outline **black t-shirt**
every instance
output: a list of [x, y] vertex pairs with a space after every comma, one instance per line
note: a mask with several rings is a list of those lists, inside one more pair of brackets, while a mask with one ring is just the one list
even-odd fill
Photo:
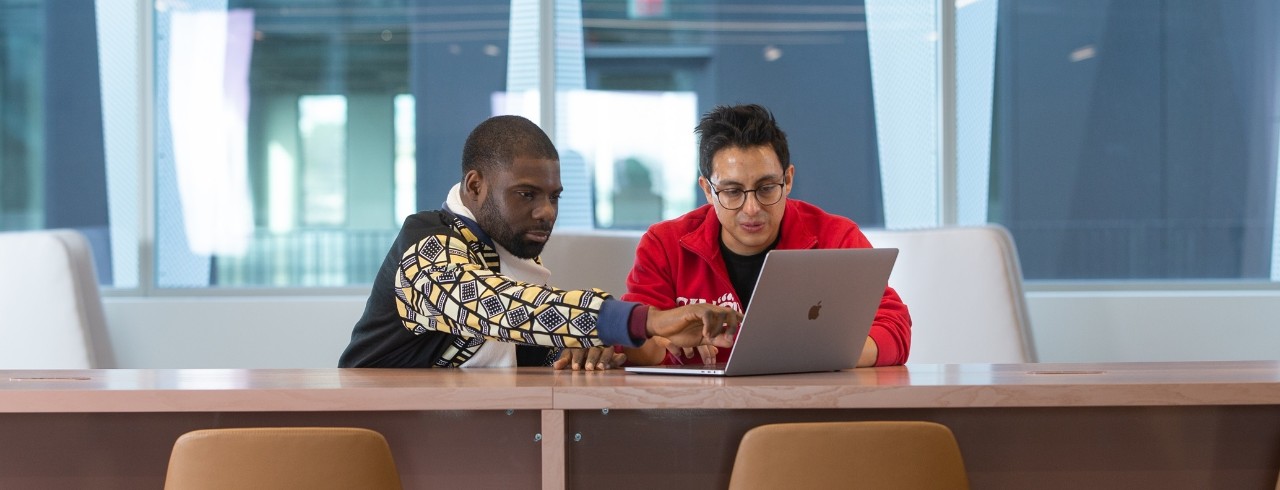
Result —
[[737, 254], [728, 249], [721, 240], [720, 248], [730, 280], [741, 302], [742, 309], [746, 310], [765, 259], [768, 252], [776, 247], [778, 240], [776, 240], [764, 250], [754, 255], [746, 256]]

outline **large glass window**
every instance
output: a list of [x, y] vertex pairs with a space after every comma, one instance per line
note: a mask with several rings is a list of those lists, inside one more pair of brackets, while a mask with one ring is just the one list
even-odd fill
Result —
[[697, 140], [693, 130], [700, 115], [721, 104], [758, 103], [771, 109], [787, 132], [797, 179], [793, 197], [809, 200], [870, 227], [884, 224], [866, 16], [861, 1], [815, 0], [800, 4], [759, 0], [638, 2], [625, 0], [588, 0], [581, 2], [582, 69], [559, 81], [561, 126], [558, 138], [567, 165], [584, 165], [590, 174], [594, 227], [643, 229], [653, 222], [677, 216], [706, 202], [697, 185]]
[[1179, 278], [1274, 279], [1277, 145], [1280, 79], [1277, 75], [1280, 35], [1280, 4], [1269, 0], [1193, 2], [1138, 1], [1000, 0], [992, 108], [990, 219], [1007, 225], [1017, 240], [1025, 275], [1032, 279], [1164, 279]]
[[44, 11], [37, 2], [0, 1], [0, 230], [25, 230], [42, 228], [44, 223], [43, 209], [44, 171], [43, 161], [44, 67]]
[[89, 236], [103, 284], [125, 289], [360, 286], [370, 282], [404, 216], [438, 206], [457, 179], [462, 143], [474, 124], [497, 113], [521, 113], [545, 126], [562, 153], [561, 227], [639, 229], [704, 204], [696, 183], [696, 118], [716, 105], [753, 102], [771, 107], [789, 134], [797, 178], [795, 195], [872, 228], [1001, 222], [1013, 232], [1029, 280], [1275, 280], [1280, 277], [1278, 193], [1280, 4], [1267, 0], [1193, 2], [1077, 0], [960, 0], [951, 11], [933, 0], [692, 1], [568, 0], [355, 0], [202, 0], [141, 2], [0, 0], [0, 231], [74, 227]]
[[159, 2], [155, 12], [156, 44], [157, 285], [163, 287], [248, 286], [344, 286], [370, 283], [404, 216], [418, 209], [437, 209], [450, 185], [458, 180], [462, 141], [472, 125], [495, 113], [491, 95], [504, 92], [511, 7], [507, 2], [382, 1], [350, 2], [304, 2], [273, 0]]
[[[138, 140], [106, 141], [103, 90], [119, 81], [118, 67], [128, 72], [133, 62], [129, 54], [107, 53], [102, 47], [132, 27], [126, 22], [103, 28], [91, 0], [48, 2], [24, 0], [0, 0], [0, 230], [24, 230], [73, 227], [86, 235], [96, 258], [97, 274], [103, 284], [130, 287], [137, 286], [137, 205], [108, 206], [109, 192], [136, 186], [137, 173], [107, 172], [106, 155], [120, 151], [120, 143], [136, 146]], [[135, 119], [126, 109], [110, 120], [126, 128]]]

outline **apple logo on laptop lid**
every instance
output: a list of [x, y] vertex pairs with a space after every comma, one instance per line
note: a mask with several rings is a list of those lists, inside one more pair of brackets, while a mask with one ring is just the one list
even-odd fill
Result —
[[817, 319], [819, 315], [819, 311], [821, 307], [821, 300], [818, 303], [810, 307], [808, 311], [808, 319], [813, 320]]

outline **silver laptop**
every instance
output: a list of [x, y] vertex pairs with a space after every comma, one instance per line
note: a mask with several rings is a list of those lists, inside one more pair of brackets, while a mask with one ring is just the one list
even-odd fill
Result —
[[844, 370], [855, 367], [877, 311], [898, 252], [896, 248], [864, 248], [860, 249], [775, 250], [767, 255], [728, 361], [722, 365], [705, 365], [699, 362], [678, 366], [628, 366], [625, 371], [636, 373], [732, 376]]

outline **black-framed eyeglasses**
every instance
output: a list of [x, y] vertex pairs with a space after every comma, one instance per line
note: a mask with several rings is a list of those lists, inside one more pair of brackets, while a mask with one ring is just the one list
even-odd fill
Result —
[[[732, 211], [740, 209], [745, 205], [747, 194], [754, 193], [758, 203], [762, 206], [767, 206], [778, 203], [784, 194], [783, 190], [784, 184], [780, 183], [770, 183], [759, 186], [755, 189], [747, 190], [737, 188], [717, 189], [713, 191], [717, 201], [724, 209]], [[712, 183], [714, 190], [716, 184]]]

